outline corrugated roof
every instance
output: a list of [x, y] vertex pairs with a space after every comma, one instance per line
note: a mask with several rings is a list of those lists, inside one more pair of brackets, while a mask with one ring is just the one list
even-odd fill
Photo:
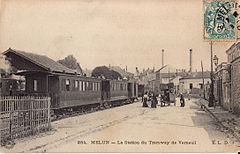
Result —
[[42, 55], [41, 55], [30, 53], [23, 51], [12, 49], [10, 48], [2, 54], [13, 53], [39, 66], [49, 71], [56, 72], [60, 72], [73, 74], [76, 72], [73, 70], [68, 68], [61, 64], [46, 56]]

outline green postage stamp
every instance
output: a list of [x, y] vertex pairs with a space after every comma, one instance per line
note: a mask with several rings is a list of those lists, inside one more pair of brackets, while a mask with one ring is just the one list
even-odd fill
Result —
[[237, 11], [237, 2], [234, 0], [203, 0], [204, 16], [204, 38], [205, 40], [214, 41], [214, 40], [225, 41], [236, 40], [237, 38], [237, 25], [236, 16], [238, 15], [236, 9]]

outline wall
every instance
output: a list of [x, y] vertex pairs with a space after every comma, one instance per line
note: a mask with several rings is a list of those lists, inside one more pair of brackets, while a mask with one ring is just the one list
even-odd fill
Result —
[[[190, 92], [190, 83], [194, 84], [193, 85], [193, 88], [200, 89], [200, 87], [201, 89], [200, 84], [203, 84], [203, 80], [200, 78], [192, 78], [188, 79], [181, 79], [179, 85], [179, 92], [181, 93], [185, 93]], [[210, 78], [205, 78], [204, 80], [205, 84], [209, 82], [209, 83], [211, 82]]]
[[232, 95], [233, 109], [234, 113], [240, 114], [240, 60], [238, 57], [238, 60], [237, 60], [232, 63], [231, 76], [232, 82], [231, 97]]
[[221, 64], [217, 66], [217, 71], [214, 75], [214, 93], [215, 99], [219, 105], [223, 107], [225, 109], [230, 111], [232, 110], [231, 105], [231, 100], [230, 102], [231, 94], [230, 90], [231, 88], [230, 71], [230, 65], [229, 65], [226, 63], [221, 63]]
[[[26, 75], [26, 92], [29, 93], [33, 93], [44, 94], [48, 93], [48, 88], [47, 83], [48, 85], [47, 76], [46, 74], [39, 73], [35, 73], [37, 74], [32, 74]], [[34, 80], [37, 80], [37, 91], [34, 91]]]
[[234, 113], [239, 114], [240, 114], [240, 42], [233, 44], [226, 52], [228, 56], [228, 63], [231, 63], [231, 100], [230, 107], [233, 111]]

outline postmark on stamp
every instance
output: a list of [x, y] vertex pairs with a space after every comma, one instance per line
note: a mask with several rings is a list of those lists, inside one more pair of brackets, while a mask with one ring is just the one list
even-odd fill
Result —
[[204, 39], [212, 41], [216, 40], [225, 41], [236, 40], [237, 38], [237, 27], [236, 16], [235, 14], [237, 9], [236, 8], [236, 4], [237, 4], [235, 0], [203, 0], [204, 16]]

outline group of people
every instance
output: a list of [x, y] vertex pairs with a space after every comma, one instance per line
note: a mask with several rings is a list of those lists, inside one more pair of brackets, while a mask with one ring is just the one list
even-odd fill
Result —
[[149, 107], [147, 102], [150, 101], [151, 103], [151, 108], [156, 108], [158, 103], [157, 97], [156, 94], [155, 94], [152, 92], [145, 92], [145, 94], [144, 94], [142, 99], [143, 105], [143, 107]]
[[[144, 107], [149, 107], [148, 103], [150, 100], [151, 104], [151, 108], [156, 108], [158, 103], [158, 99], [157, 98], [158, 96], [153, 92], [145, 92], [142, 98], [143, 106]], [[184, 107], [185, 105], [185, 100], [183, 94], [181, 94], [179, 95], [180, 99], [180, 107]], [[162, 96], [159, 95], [160, 99], [160, 101], [163, 101], [164, 97], [164, 95]]]

